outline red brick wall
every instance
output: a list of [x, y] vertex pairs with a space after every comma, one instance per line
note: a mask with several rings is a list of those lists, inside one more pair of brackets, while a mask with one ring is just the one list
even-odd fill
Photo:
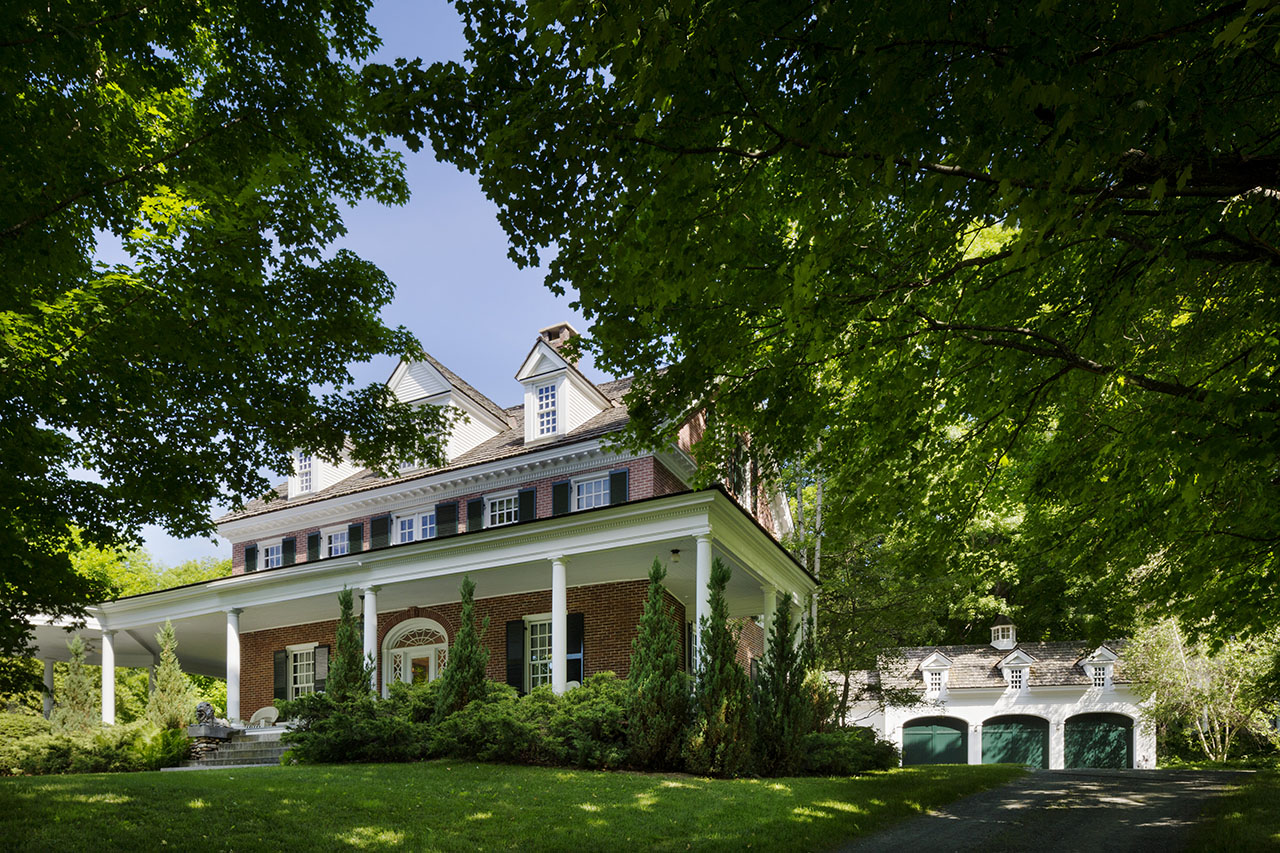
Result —
[[750, 661], [763, 656], [764, 633], [762, 628], [753, 618], [744, 618], [740, 620], [730, 620], [730, 627], [736, 634], [738, 640], [735, 660], [750, 674]]
[[[603, 473], [624, 468], [629, 469], [628, 500], [637, 500], [684, 489], [683, 485], [671, 487], [671, 481], [679, 482], [652, 457], [642, 457], [623, 464], [606, 465], [573, 474], [574, 479], [597, 473]], [[536, 514], [538, 518], [550, 517], [552, 513], [551, 484], [565, 480], [565, 475], [560, 475], [521, 483], [510, 488], [526, 489], [532, 487], [537, 489]], [[494, 493], [494, 488], [484, 492], [477, 492], [450, 499], [458, 502], [458, 528], [461, 533], [466, 530], [466, 501]], [[297, 563], [306, 562], [306, 536], [320, 528], [312, 527], [285, 533], [278, 538], [297, 537]], [[371, 547], [371, 516], [365, 516], [340, 520], [324, 527], [328, 529], [359, 522], [364, 524], [364, 549]], [[247, 544], [254, 544], [257, 540], [233, 544], [232, 575], [244, 574], [244, 549]], [[654, 491], [660, 485], [663, 491]]]
[[[628, 674], [632, 643], [647, 593], [647, 581], [639, 580], [567, 589], [567, 611], [584, 613], [584, 659], [586, 676], [609, 670], [624, 678]], [[256, 710], [273, 702], [273, 653], [288, 646], [312, 642], [333, 646], [337, 620], [242, 633], [241, 711], [246, 718]], [[551, 611], [550, 590], [517, 595], [477, 599], [475, 609], [478, 627], [487, 616], [490, 624], [481, 641], [490, 653], [486, 675], [492, 680], [506, 682], [505, 622]], [[391, 628], [407, 619], [423, 617], [434, 619], [444, 627], [452, 644], [461, 623], [459, 602], [380, 613], [378, 617], [379, 648]], [[679, 625], [684, 625], [685, 609], [668, 591], [667, 603]], [[684, 657], [684, 630], [679, 631], [681, 661]], [[378, 679], [381, 688], [381, 660]]]
[[653, 459], [653, 495], [657, 496], [682, 492], [689, 488], [684, 483], [658, 460]]

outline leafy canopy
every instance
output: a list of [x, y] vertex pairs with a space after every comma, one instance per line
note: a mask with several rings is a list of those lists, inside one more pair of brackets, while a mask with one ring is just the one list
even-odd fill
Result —
[[[432, 406], [416, 410], [395, 401], [384, 386], [355, 387], [347, 365], [381, 354], [413, 356], [419, 348], [406, 329], [386, 327], [378, 314], [392, 295], [392, 283], [371, 263], [329, 246], [344, 232], [340, 205], [366, 198], [401, 204], [408, 194], [398, 156], [374, 148], [368, 135], [368, 93], [359, 66], [379, 42], [367, 19], [368, 1], [299, 0], [284, 6], [232, 0], [141, 6], [120, 0], [15, 2], [0, 22], [0, 195], [5, 199], [0, 219], [0, 458], [0, 654], [21, 653], [27, 615], [73, 615], [108, 592], [101, 580], [74, 574], [63, 546], [75, 526], [90, 545], [112, 546], [136, 539], [141, 525], [152, 522], [181, 537], [211, 532], [208, 506], [215, 501], [233, 506], [268, 489], [260, 469], [287, 475], [295, 446], [333, 460], [348, 451], [357, 461], [385, 468], [399, 458], [436, 459], [445, 415]], [[109, 265], [95, 260], [99, 247], [119, 244], [131, 262]]]
[[927, 562], [954, 556], [972, 520], [985, 514], [1017, 520], [1023, 571], [1067, 580], [1078, 590], [1129, 590], [1222, 633], [1265, 626], [1279, 617], [1280, 290], [1275, 285], [1280, 205], [1280, 6], [1203, 0], [963, 4], [942, 14], [931, 3], [625, 2], [457, 0], [471, 46], [466, 65], [383, 67], [376, 79], [401, 86], [382, 127], [413, 139], [430, 134], [440, 156], [478, 173], [521, 263], [538, 264], [552, 248], [548, 286], [577, 288], [601, 368], [640, 375], [628, 399], [636, 445], [671, 437], [690, 414], [707, 411], [709, 432], [697, 451], [707, 478], [744, 431], [765, 464], [793, 459], [823, 439], [822, 467], [890, 527], [911, 526]]

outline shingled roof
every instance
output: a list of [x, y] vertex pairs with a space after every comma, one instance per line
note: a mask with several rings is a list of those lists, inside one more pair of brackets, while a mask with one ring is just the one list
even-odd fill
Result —
[[[550, 441], [542, 441], [532, 450], [525, 447], [523, 405], [498, 410], [500, 420], [509, 424], [508, 428], [457, 457], [446, 465], [432, 468], [417, 469], [399, 476], [383, 477], [368, 469], [362, 469], [351, 476], [323, 490], [289, 499], [287, 483], [279, 484], [264, 497], [248, 502], [243, 508], [216, 519], [218, 524], [254, 516], [284, 508], [309, 504], [340, 496], [373, 489], [396, 483], [407, 483], [485, 463], [516, 457], [528, 452], [542, 452], [548, 449], [594, 439], [623, 429], [629, 421], [627, 410], [621, 403], [621, 397], [630, 389], [633, 378], [628, 377], [595, 386], [614, 404], [565, 435]], [[470, 396], [472, 389], [432, 358], [431, 363]]]
[[[931, 653], [940, 652], [951, 661], [946, 682], [949, 690], [969, 688], [1005, 688], [1006, 680], [997, 665], [1013, 651], [997, 649], [989, 645], [955, 645], [903, 648], [897, 650], [897, 657], [883, 660], [879, 677], [886, 688], [918, 688], [924, 683], [920, 665]], [[1089, 686], [1091, 681], [1081, 662], [1096, 650], [1097, 646], [1079, 642], [1020, 642], [1016, 647], [1035, 659], [1029, 668], [1028, 686]], [[1129, 683], [1119, 661], [1113, 673], [1113, 683]], [[1104, 644], [1119, 655], [1125, 646], [1124, 640]]]

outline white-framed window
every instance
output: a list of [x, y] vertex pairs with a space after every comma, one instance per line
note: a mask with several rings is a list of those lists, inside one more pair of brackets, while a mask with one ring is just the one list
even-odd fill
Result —
[[1008, 679], [1010, 688], [1014, 691], [1022, 691], [1026, 685], [1026, 669], [1019, 667], [1008, 669]]
[[933, 694], [937, 694], [941, 693], [945, 682], [944, 672], [939, 670], [927, 670], [925, 674], [926, 688], [928, 693]]
[[397, 543], [406, 543], [436, 537], [436, 519], [434, 510], [427, 512], [419, 512], [397, 517]]
[[538, 436], [551, 435], [557, 433], [557, 388], [555, 384], [549, 384], [535, 387], [535, 394]]
[[289, 689], [290, 699], [315, 692], [316, 649], [318, 644], [313, 643], [308, 645], [292, 646], [287, 648], [290, 659], [290, 685]]
[[1012, 639], [1012, 626], [1000, 626], [993, 629], [993, 639], [997, 641], [1006, 641]]
[[298, 491], [303, 493], [312, 491], [313, 483], [313, 459], [311, 454], [303, 452], [299, 452], [297, 459], [298, 483]]
[[1100, 666], [1093, 666], [1091, 669], [1091, 680], [1093, 688], [1105, 688], [1107, 681], [1107, 674], [1106, 667]]
[[261, 569], [270, 569], [282, 566], [282, 544], [278, 542], [274, 544], [260, 544], [261, 564]]
[[330, 557], [346, 555], [349, 551], [349, 532], [345, 529], [329, 532], [326, 536], [326, 554]]
[[487, 511], [486, 516], [487, 522], [486, 527], [494, 527], [516, 522], [519, 518], [519, 497], [517, 493], [508, 495], [486, 497]]
[[552, 683], [551, 654], [552, 644], [550, 619], [527, 620], [528, 634], [528, 674], [527, 683], [530, 690], [539, 685]]
[[609, 489], [609, 476], [607, 474], [574, 482], [574, 510], [584, 510], [608, 505], [610, 500]]

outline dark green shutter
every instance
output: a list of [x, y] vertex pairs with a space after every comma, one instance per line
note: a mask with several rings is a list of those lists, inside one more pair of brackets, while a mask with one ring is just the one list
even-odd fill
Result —
[[258, 555], [258, 547], [254, 545], [245, 546], [244, 552], [245, 572], [253, 572], [257, 570], [258, 563], [257, 559]]
[[520, 490], [518, 498], [519, 511], [518, 520], [522, 522], [534, 520], [536, 517], [536, 496], [537, 492], [536, 488], [529, 488]]
[[483, 526], [484, 506], [484, 498], [475, 498], [467, 501], [467, 532], [472, 532], [480, 530]]
[[611, 505], [624, 503], [628, 500], [629, 480], [629, 472], [626, 468], [622, 470], [611, 472], [609, 476], [610, 502]]
[[282, 564], [285, 566], [293, 566], [296, 562], [296, 537], [287, 537], [282, 540]]
[[274, 700], [289, 700], [290, 663], [288, 650], [278, 650], [273, 653], [274, 690], [273, 695]]
[[567, 662], [566, 680], [581, 683], [584, 679], [584, 613], [568, 613], [567, 618], [567, 650], [566, 654]]
[[437, 538], [457, 534], [457, 502], [437, 504], [435, 510], [436, 516]]
[[371, 520], [370, 524], [371, 536], [371, 548], [376, 548], [387, 547], [390, 543], [390, 531], [392, 519], [391, 515], [385, 515]]
[[316, 647], [314, 661], [314, 688], [316, 692], [323, 692], [327, 681], [329, 665], [329, 657], [330, 647], [327, 645], [321, 645]]
[[321, 549], [322, 537], [319, 532], [313, 532], [307, 535], [307, 561], [312, 562], [320, 559], [321, 555]]
[[360, 553], [363, 549], [363, 523], [355, 523], [348, 526], [348, 539], [349, 537], [348, 549], [349, 553]]
[[570, 508], [570, 483], [567, 481], [557, 482], [552, 484], [552, 516], [567, 514]]
[[526, 690], [524, 684], [525, 666], [525, 624], [523, 619], [509, 620], [506, 625], [506, 683], [522, 693]]

